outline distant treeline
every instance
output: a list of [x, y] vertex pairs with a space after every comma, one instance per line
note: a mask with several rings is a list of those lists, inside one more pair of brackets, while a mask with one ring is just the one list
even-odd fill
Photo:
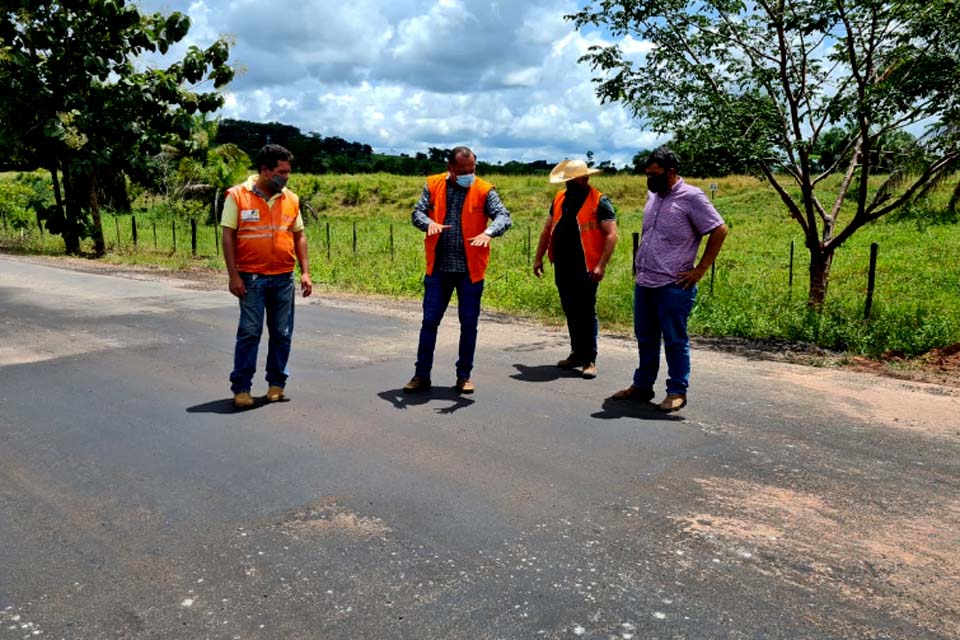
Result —
[[[336, 136], [326, 137], [314, 132], [304, 134], [296, 127], [275, 122], [267, 124], [241, 120], [225, 119], [219, 123], [215, 144], [233, 143], [253, 158], [260, 147], [267, 143], [277, 143], [287, 148], [295, 155], [295, 165], [298, 172], [317, 174], [357, 174], [382, 172], [400, 175], [428, 175], [444, 171], [449, 149], [433, 147], [412, 156], [407, 154], [393, 155], [375, 153], [370, 145], [346, 140]], [[511, 161], [497, 164], [485, 162], [481, 157], [478, 161], [477, 171], [482, 174], [492, 173], [514, 175], [547, 174], [559, 159], [528, 162]], [[602, 162], [597, 166], [607, 173], [616, 173], [617, 169], [608, 162]]]

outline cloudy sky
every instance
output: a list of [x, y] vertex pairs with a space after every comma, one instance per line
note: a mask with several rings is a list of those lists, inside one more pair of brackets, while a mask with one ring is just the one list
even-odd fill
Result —
[[[636, 151], [654, 145], [663, 138], [643, 130], [620, 105], [599, 105], [589, 67], [576, 62], [589, 46], [610, 40], [603, 31], [578, 32], [562, 17], [584, 5], [584, 0], [353, 0], [345, 3], [326, 0], [140, 0], [144, 11], [183, 12], [192, 18], [192, 29], [179, 50], [192, 43], [204, 48], [222, 34], [235, 39], [230, 61], [240, 71], [228, 88], [223, 116], [262, 122], [278, 121], [311, 132], [367, 143], [382, 153], [415, 153], [431, 147], [471, 146], [483, 161], [582, 159], [592, 149], [596, 161], [613, 160], [618, 167], [628, 164]], [[646, 46], [629, 38], [621, 43], [634, 57], [642, 58]]]

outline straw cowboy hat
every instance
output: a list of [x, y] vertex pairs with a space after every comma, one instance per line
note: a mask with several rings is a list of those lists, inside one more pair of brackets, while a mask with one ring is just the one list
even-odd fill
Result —
[[564, 183], [570, 180], [584, 176], [587, 176], [602, 172], [601, 169], [590, 169], [584, 161], [575, 159], [567, 159], [559, 163], [550, 171], [549, 182], [555, 184]]

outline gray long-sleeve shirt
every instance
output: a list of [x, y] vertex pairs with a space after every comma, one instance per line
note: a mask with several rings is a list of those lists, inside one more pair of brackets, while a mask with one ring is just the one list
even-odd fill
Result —
[[[441, 233], [436, 252], [437, 267], [440, 272], [467, 273], [467, 267], [461, 221], [462, 209], [467, 191], [454, 181], [448, 179], [446, 193], [446, 213], [444, 224], [452, 227]], [[487, 193], [483, 211], [490, 220], [484, 233], [491, 237], [500, 237], [513, 225], [510, 215], [494, 188]], [[425, 185], [420, 199], [414, 207], [412, 215], [412, 223], [422, 231], [427, 231], [431, 220], [429, 215], [430, 207], [430, 193]]]

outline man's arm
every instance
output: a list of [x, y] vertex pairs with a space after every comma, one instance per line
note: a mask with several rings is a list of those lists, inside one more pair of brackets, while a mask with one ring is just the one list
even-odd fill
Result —
[[488, 193], [484, 204], [485, 210], [485, 215], [491, 220], [484, 232], [472, 238], [466, 238], [472, 246], [489, 246], [491, 239], [501, 236], [512, 226], [512, 222], [509, 212], [504, 205], [495, 189], [491, 189]]
[[700, 281], [713, 264], [721, 249], [728, 232], [727, 224], [721, 224], [709, 233], [707, 244], [698, 265], [694, 269], [679, 273], [678, 283], [685, 289], [689, 289]]
[[246, 293], [245, 286], [237, 268], [236, 261], [236, 247], [237, 229], [223, 226], [222, 229], [222, 247], [229, 280], [229, 291], [238, 298], [243, 298]]
[[553, 224], [553, 214], [549, 212], [541, 232], [536, 252], [535, 259], [533, 263], [533, 272], [539, 278], [543, 276], [544, 271], [543, 258], [549, 247]]
[[600, 223], [600, 229], [604, 239], [603, 249], [598, 264], [590, 274], [590, 278], [595, 282], [600, 282], [604, 276], [606, 266], [613, 254], [618, 238], [618, 230], [616, 220], [605, 220]]
[[309, 297], [312, 292], [312, 282], [309, 271], [308, 248], [308, 244], [306, 236], [303, 230], [293, 232], [295, 253], [301, 270], [300, 281], [301, 289], [303, 297]]
[[244, 282], [239, 273], [236, 262], [237, 229], [239, 225], [239, 210], [236, 200], [229, 194], [225, 197], [223, 209], [221, 214], [222, 242], [223, 253], [228, 274], [229, 282], [228, 288], [232, 294], [239, 298], [243, 298], [246, 293]]
[[414, 207], [412, 215], [412, 224], [422, 231], [426, 232], [428, 236], [435, 235], [445, 230], [450, 228], [450, 225], [443, 225], [436, 222], [429, 217], [430, 201], [429, 189], [425, 186], [422, 192], [421, 197]]

